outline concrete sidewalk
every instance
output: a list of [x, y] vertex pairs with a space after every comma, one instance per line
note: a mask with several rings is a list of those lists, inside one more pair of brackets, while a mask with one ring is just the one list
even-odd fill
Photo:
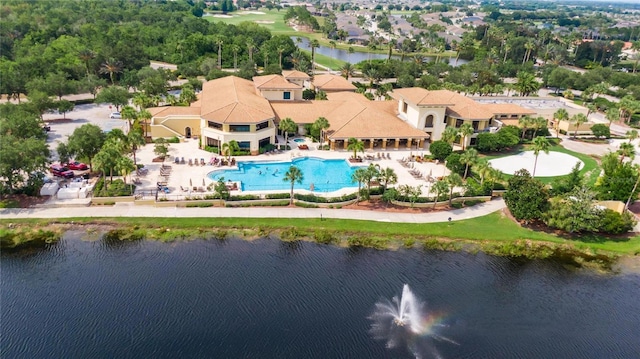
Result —
[[364, 220], [399, 223], [426, 223], [447, 222], [450, 217], [452, 221], [456, 221], [484, 216], [504, 208], [506, 203], [501, 199], [494, 199], [492, 201], [465, 208], [453, 210], [428, 213], [403, 213], [362, 210], [305, 208], [295, 207], [256, 207], [234, 208], [219, 207], [201, 208], [138, 206], [131, 204], [123, 204], [110, 207], [77, 207], [0, 209], [0, 218], [7, 220], [21, 218], [62, 218], [85, 217], [215, 217], [262, 218], [322, 218]]

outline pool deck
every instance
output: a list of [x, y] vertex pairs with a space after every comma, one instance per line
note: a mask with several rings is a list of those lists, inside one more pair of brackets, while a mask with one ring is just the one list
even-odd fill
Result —
[[[177, 200], [189, 197], [211, 194], [211, 191], [206, 191], [206, 187], [213, 182], [206, 175], [214, 170], [235, 168], [228, 166], [214, 166], [209, 164], [211, 157], [221, 157], [198, 148], [198, 140], [190, 139], [185, 142], [170, 145], [168, 157], [163, 164], [171, 166], [171, 173], [167, 178], [159, 176], [162, 163], [151, 161], [156, 156], [153, 152], [153, 145], [149, 144], [140, 149], [137, 154], [138, 163], [144, 164], [149, 171], [145, 176], [138, 176], [141, 182], [138, 186], [138, 192], [155, 190], [158, 182], [165, 182], [171, 193], [166, 194], [159, 194], [160, 199], [164, 197], [170, 200]], [[412, 162], [404, 166], [399, 160], [406, 159], [413, 155], [426, 153], [427, 151], [417, 151], [389, 149], [385, 151], [369, 150], [357, 155], [362, 156], [370, 155], [377, 159], [362, 161], [362, 165], [376, 164], [383, 168], [393, 168], [398, 176], [398, 185], [422, 186], [423, 194], [427, 194], [430, 183], [426, 178], [430, 173], [433, 178], [449, 175], [449, 171], [445, 168], [444, 164]], [[322, 151], [317, 149], [319, 143], [304, 142], [309, 146], [309, 150], [303, 150], [297, 149], [297, 143], [289, 139], [291, 150], [273, 154], [264, 154], [256, 156], [248, 156], [234, 157], [238, 162], [247, 161], [271, 161], [286, 162], [298, 157], [314, 157], [326, 159], [347, 159], [352, 155], [351, 151], [340, 150], [334, 151]], [[312, 192], [307, 188], [300, 188], [297, 184], [294, 190], [298, 193], [313, 193], [326, 196], [339, 196], [353, 192], [353, 188], [347, 188], [332, 192]], [[231, 191], [232, 194], [259, 194], [279, 192], [288, 192], [288, 189], [278, 191]], [[188, 166], [188, 159], [199, 159], [204, 158], [206, 164], [202, 166], [198, 165]], [[391, 159], [378, 159], [376, 152], [390, 154]], [[175, 157], [185, 158], [186, 164], [174, 164]], [[418, 171], [423, 175], [418, 179], [409, 172], [413, 170]], [[193, 191], [193, 186], [198, 189], [203, 188], [205, 192]]]

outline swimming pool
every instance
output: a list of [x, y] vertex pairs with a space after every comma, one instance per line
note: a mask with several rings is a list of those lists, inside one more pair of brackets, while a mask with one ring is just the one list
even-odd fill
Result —
[[305, 139], [303, 138], [297, 138], [293, 140], [294, 142], [299, 143], [304, 143], [305, 141]]
[[219, 170], [211, 172], [207, 175], [209, 179], [216, 181], [223, 177], [225, 181], [241, 181], [243, 191], [290, 190], [290, 182], [283, 181], [284, 175], [291, 165], [298, 167], [303, 174], [302, 184], [295, 183], [294, 189], [304, 189], [309, 190], [313, 183], [314, 192], [330, 192], [349, 187], [357, 187], [357, 183], [350, 182], [352, 174], [357, 167], [350, 167], [346, 160], [325, 160], [317, 158], [304, 157], [295, 159], [291, 162], [273, 162], [269, 161], [243, 162], [238, 162], [238, 169], [229, 170]]

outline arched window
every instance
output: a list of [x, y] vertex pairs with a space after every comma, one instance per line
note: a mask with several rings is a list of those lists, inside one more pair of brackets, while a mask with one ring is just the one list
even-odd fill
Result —
[[428, 115], [425, 120], [425, 127], [433, 127], [434, 117], [433, 115]]

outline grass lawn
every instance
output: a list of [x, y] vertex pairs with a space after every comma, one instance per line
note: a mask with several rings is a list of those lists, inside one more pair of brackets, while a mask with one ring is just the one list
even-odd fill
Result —
[[[347, 62], [340, 60], [324, 55], [316, 53], [315, 56], [315, 62], [323, 66], [328, 67], [333, 70], [340, 70], [340, 68]], [[308, 50], [300, 50], [310, 55], [311, 52]], [[316, 69], [318, 69], [317, 66]]]
[[[229, 13], [230, 18], [222, 17], [206, 16], [203, 18], [213, 22], [222, 22], [236, 25], [245, 21], [254, 22], [258, 21], [271, 22], [273, 23], [260, 23], [260, 25], [270, 30], [273, 35], [282, 35], [303, 37], [309, 39], [317, 39], [322, 46], [330, 47], [329, 39], [325, 38], [322, 33], [315, 33], [299, 32], [290, 27], [284, 22], [283, 18], [285, 14], [284, 10], [280, 11], [262, 9], [258, 11], [265, 14], [255, 14], [241, 11], [237, 12]], [[353, 48], [355, 52], [367, 52], [383, 54], [387, 53], [387, 47], [378, 49], [374, 51], [365, 46], [354, 45], [345, 43], [336, 42], [336, 48], [346, 50]], [[447, 51], [440, 54], [441, 58], [451, 57], [457, 55], [452, 51]], [[437, 56], [437, 54], [427, 53], [420, 53], [424, 56]], [[325, 18], [318, 18], [319, 23], [321, 26]], [[395, 51], [394, 55], [398, 55]]]
[[[596, 235], [589, 235], [568, 239], [547, 233], [535, 231], [521, 227], [498, 212], [486, 216], [454, 222], [421, 224], [401, 223], [393, 224], [382, 222], [335, 219], [318, 219], [253, 218], [249, 221], [245, 218], [218, 218], [216, 228], [257, 229], [261, 232], [295, 227], [297, 231], [311, 235], [321, 230], [328, 233], [358, 235], [365, 237], [376, 237], [393, 238], [401, 241], [415, 237], [444, 238], [475, 241], [486, 243], [501, 243], [522, 240], [569, 244], [581, 249], [603, 250], [621, 254], [632, 254], [640, 252], [640, 236], [625, 238], [609, 238]], [[71, 218], [51, 220], [45, 219], [13, 219], [11, 223], [28, 223], [33, 227], [50, 223], [81, 223], [85, 222], [98, 223], [119, 223], [142, 228], [171, 228], [176, 234], [184, 230], [197, 232], [201, 229], [212, 229], [211, 218], [136, 218], [121, 217], [117, 218]], [[5, 224], [9, 221], [0, 220], [0, 224]]]
[[[584, 167], [579, 172], [585, 176], [586, 184], [589, 186], [593, 186], [600, 174], [600, 167], [596, 160], [590, 156], [585, 154], [574, 152], [565, 148], [558, 144], [550, 146], [549, 150], [552, 151], [559, 152], [571, 155], [579, 159], [584, 163]], [[512, 151], [495, 155], [482, 156], [482, 158], [489, 160], [515, 155], [521, 152], [529, 150], [530, 145], [526, 144], [524, 145], [520, 145]], [[547, 185], [556, 179], [566, 177], [565, 176], [541, 177], [535, 177]], [[505, 180], [513, 176], [505, 173]]]

